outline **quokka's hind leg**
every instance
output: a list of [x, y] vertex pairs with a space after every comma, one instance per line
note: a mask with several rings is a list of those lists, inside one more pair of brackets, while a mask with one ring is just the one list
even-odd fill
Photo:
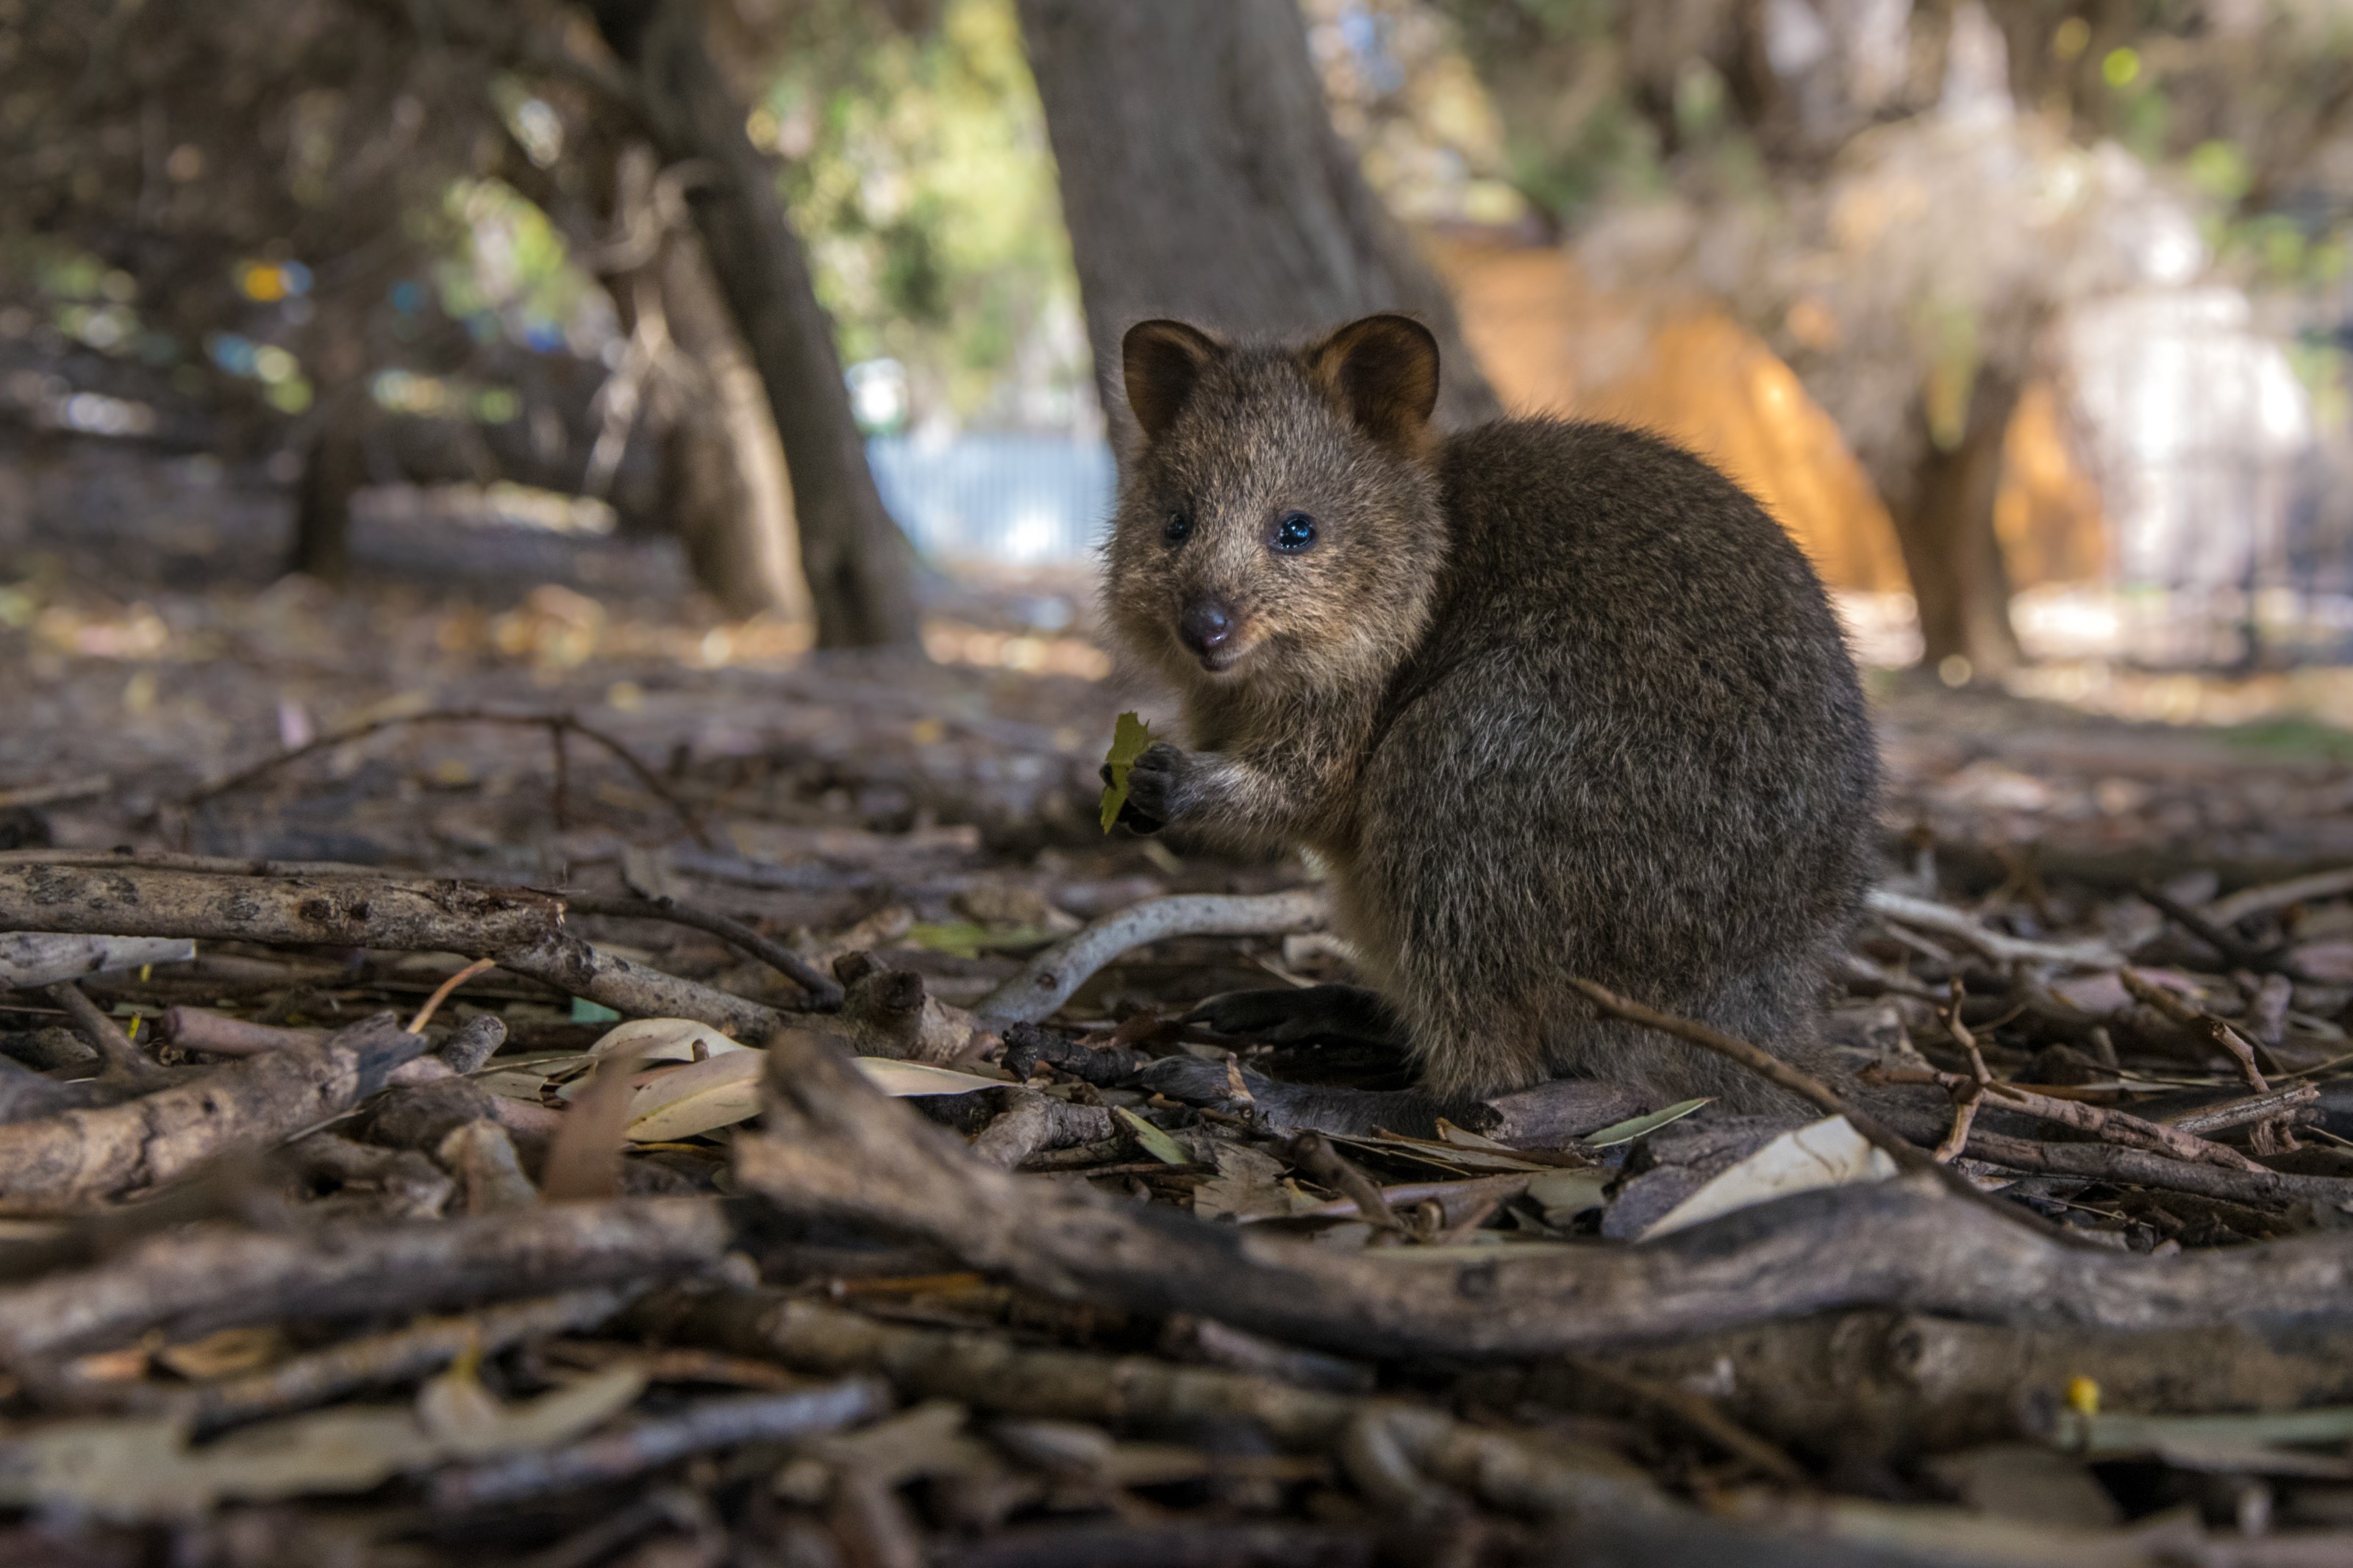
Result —
[[1405, 1051], [1409, 1040], [1404, 1022], [1377, 992], [1353, 985], [1325, 984], [1305, 987], [1283, 987], [1232, 993], [1210, 999], [1181, 1020], [1221, 1035], [1246, 1037], [1253, 1042], [1280, 1045], [1322, 1041], [1362, 1043]]

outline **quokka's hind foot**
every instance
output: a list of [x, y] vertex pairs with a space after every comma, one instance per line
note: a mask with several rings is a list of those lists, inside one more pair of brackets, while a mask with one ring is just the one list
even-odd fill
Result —
[[1385, 1047], [1403, 1053], [1409, 1042], [1402, 1021], [1377, 994], [1361, 987], [1336, 984], [1237, 992], [1208, 1000], [1181, 1022], [1256, 1043], [1282, 1045], [1335, 1041]]

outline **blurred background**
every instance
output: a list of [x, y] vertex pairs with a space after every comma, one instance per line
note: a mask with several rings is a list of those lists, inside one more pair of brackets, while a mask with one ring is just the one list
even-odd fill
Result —
[[[1092, 626], [1092, 569], [1125, 417], [1103, 379], [1120, 330], [1147, 313], [1290, 331], [1399, 306], [1430, 320], [1449, 349], [1444, 419], [1543, 409], [1654, 426], [1714, 458], [1762, 495], [1831, 583], [1883, 699], [1934, 732], [1948, 694], [2268, 737], [2332, 754], [2353, 717], [2353, 5], [2332, 0], [1233, 0], [1204, 5], [1032, 0], [528, 0], [491, 8], [423, 0], [0, 0], [0, 648], [15, 694], [0, 746], [0, 805], [67, 813], [146, 769], [183, 783], [350, 724], [501, 697], [606, 714], [708, 712], [652, 738], [706, 757], [774, 751], [754, 684], [727, 710], [713, 673], [859, 668], [915, 706], [1031, 724], [1044, 779], [1008, 811], [1035, 815], [1067, 771], [1075, 821], [1116, 695]], [[943, 811], [977, 810], [953, 769]]]

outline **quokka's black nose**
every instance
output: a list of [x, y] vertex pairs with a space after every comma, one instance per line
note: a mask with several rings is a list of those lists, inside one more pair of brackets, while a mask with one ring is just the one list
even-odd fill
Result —
[[1226, 605], [1215, 600], [1200, 600], [1187, 605], [1181, 614], [1178, 622], [1179, 634], [1186, 645], [1198, 655], [1207, 655], [1227, 642], [1234, 630], [1233, 618]]

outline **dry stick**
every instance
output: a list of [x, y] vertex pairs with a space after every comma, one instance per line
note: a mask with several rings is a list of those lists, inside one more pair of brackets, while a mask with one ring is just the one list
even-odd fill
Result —
[[468, 1352], [487, 1358], [524, 1339], [597, 1328], [629, 1302], [638, 1287], [626, 1286], [586, 1289], [491, 1307], [465, 1315], [426, 1318], [399, 1330], [362, 1337], [287, 1361], [262, 1372], [182, 1390], [142, 1389], [142, 1400], [185, 1415], [202, 1433], [322, 1405], [355, 1390], [397, 1384], [428, 1374]]
[[717, 1265], [733, 1241], [732, 1230], [718, 1205], [701, 1199], [639, 1199], [603, 1205], [567, 1205], [424, 1225], [338, 1226], [332, 1236], [199, 1228], [157, 1235], [88, 1270], [60, 1272], [0, 1293], [0, 1367], [37, 1368], [66, 1357], [134, 1342], [153, 1328], [186, 1339], [237, 1326], [380, 1316], [647, 1279], [672, 1280]]
[[2145, 880], [2136, 889], [2137, 895], [2216, 952], [2230, 966], [2247, 969], [2277, 971], [2295, 978], [2306, 978], [2296, 964], [2284, 959], [2279, 951], [2259, 949], [2172, 896], [2153, 883]]
[[174, 1081], [172, 1074], [139, 1049], [117, 1024], [70, 981], [47, 986], [47, 994], [65, 1010], [73, 1032], [98, 1052], [104, 1063], [105, 1079], [142, 1089], [155, 1089]]
[[2200, 1033], [2232, 1058], [2250, 1086], [2259, 1094], [2267, 1092], [2270, 1087], [2257, 1065], [2252, 1045], [2222, 1019], [2187, 1004], [2168, 991], [2144, 980], [2126, 966], [2116, 971], [2121, 984], [2137, 999], [2152, 1007], [2171, 1020]]
[[1358, 1215], [1372, 1226], [1403, 1234], [1406, 1229], [1379, 1187], [1335, 1151], [1322, 1133], [1309, 1130], [1293, 1138], [1287, 1152], [1293, 1160], [1324, 1184], [1341, 1193], [1356, 1204]]
[[195, 1079], [124, 1103], [0, 1126], [0, 1213], [50, 1214], [69, 1212], [180, 1179], [226, 1153], [269, 1146], [341, 1113], [385, 1084], [391, 1071], [423, 1050], [423, 1037], [404, 1034], [387, 1012], [322, 1039], [232, 1062]]
[[[548, 729], [557, 735], [574, 732], [603, 748], [628, 767], [649, 791], [670, 808], [704, 848], [716, 848], [700, 812], [675, 794], [655, 771], [619, 741], [566, 713], [533, 715], [456, 708], [380, 719], [319, 738], [201, 786], [183, 798], [181, 805], [192, 806], [242, 787], [306, 756], [393, 727], [427, 722], [481, 723]], [[560, 780], [565, 762], [559, 740], [557, 760]]]
[[1396, 1413], [1432, 1424], [1433, 1447], [1456, 1449], [1463, 1483], [1493, 1502], [1503, 1491], [1535, 1513], [1556, 1512], [1577, 1504], [1651, 1512], [1665, 1505], [1648, 1478], [1579, 1462], [1579, 1453], [1533, 1433], [1472, 1426], [1398, 1398], [1337, 1394], [1227, 1369], [1175, 1363], [1156, 1357], [1022, 1346], [998, 1332], [885, 1324], [848, 1310], [792, 1299], [780, 1289], [668, 1292], [636, 1308], [636, 1319], [665, 1338], [712, 1345], [736, 1354], [774, 1358], [802, 1371], [826, 1374], [879, 1373], [908, 1394], [951, 1399], [1002, 1415], [1151, 1427], [1235, 1425], [1259, 1428], [1286, 1449], [1328, 1447], [1366, 1416]]
[[2123, 962], [2121, 956], [2100, 942], [2052, 943], [2018, 938], [1989, 930], [1964, 912], [1931, 900], [1910, 897], [1876, 886], [1866, 892], [1865, 907], [1884, 918], [1955, 937], [1996, 963], [2015, 961], [2059, 963], [2084, 968], [2114, 968]]
[[2011, 1170], [2181, 1192], [2255, 1206], [2284, 1207], [2306, 1201], [2341, 1209], [2353, 1203], [2353, 1180], [2278, 1173], [2261, 1167], [2248, 1173], [2175, 1160], [2155, 1152], [2105, 1143], [2052, 1143], [2013, 1138], [1980, 1131], [1973, 1131], [1968, 1150], [1969, 1156]]
[[1693, 1020], [1660, 1012], [1620, 996], [1591, 980], [1572, 976], [1570, 984], [1606, 1014], [1678, 1037], [1733, 1060], [1831, 1114], [1842, 1115], [1861, 1136], [1890, 1155], [1901, 1170], [1929, 1173], [1948, 1190], [2047, 1237], [2064, 1235], [2029, 1209], [1986, 1195], [1960, 1173], [1883, 1123], [1856, 1107], [1812, 1076], [1755, 1046]]
[[2226, 928], [2252, 916], [2292, 905], [2353, 892], [2353, 868], [2323, 872], [2246, 889], [2210, 904], [2203, 912], [2205, 920]]
[[420, 1034], [446, 999], [466, 981], [497, 966], [496, 959], [483, 958], [476, 960], [449, 976], [427, 997], [406, 1026], [406, 1033]]
[[43, 932], [0, 932], [0, 989], [28, 990], [102, 972], [135, 969], [153, 964], [170, 964], [192, 961], [195, 955], [194, 943], [184, 940], [116, 937]]
[[2318, 1084], [2305, 1082], [2259, 1095], [2194, 1107], [2156, 1119], [2162, 1123], [2200, 1136], [2282, 1116], [2317, 1104], [2322, 1095]]
[[492, 957], [511, 971], [634, 1016], [682, 1016], [707, 1023], [738, 1038], [757, 1038], [783, 1020], [776, 1010], [607, 953], [563, 930], [563, 904], [551, 894], [457, 881], [417, 882], [343, 876], [237, 876], [121, 864], [90, 865], [68, 861], [0, 863], [0, 929], [37, 930], [176, 936], [272, 943], [457, 952], [470, 958]]
[[1949, 1005], [1939, 1012], [1947, 1032], [1965, 1047], [1971, 1064], [1973, 1081], [1966, 1090], [1954, 1092], [1956, 1109], [1954, 1125], [1932, 1155], [1939, 1164], [1947, 1164], [1964, 1150], [1991, 1076], [1974, 1036], [1961, 1017], [1966, 990], [1957, 975], [1952, 980]]
[[1707, 1396], [1616, 1367], [1590, 1356], [1572, 1355], [1567, 1358], [1571, 1370], [1583, 1378], [1611, 1387], [1635, 1400], [1662, 1411], [1767, 1477], [1791, 1487], [1810, 1488], [1812, 1479], [1787, 1453], [1731, 1419]]
[[614, 918], [653, 920], [703, 931], [719, 937], [751, 956], [786, 975], [809, 994], [813, 1006], [820, 1011], [839, 1007], [843, 998], [843, 985], [797, 953], [743, 922], [717, 913], [682, 906], [668, 896], [647, 899], [596, 899], [566, 896], [566, 908], [578, 913]]
[[324, 1038], [325, 1031], [263, 1025], [201, 1008], [175, 1005], [165, 1011], [160, 1031], [164, 1038], [183, 1050], [225, 1056], [250, 1056]]
[[973, 1016], [986, 1027], [1000, 1029], [1012, 1023], [1039, 1023], [1060, 1008], [1090, 977], [1126, 952], [1149, 942], [1186, 935], [1239, 935], [1296, 931], [1328, 919], [1328, 900], [1324, 889], [1307, 888], [1277, 894], [1251, 896], [1184, 895], [1145, 900], [1097, 921], [1039, 955], [976, 1005]]
[[[2200, 1138], [2177, 1127], [2147, 1121], [2122, 1110], [2041, 1094], [2008, 1082], [1990, 1081], [1982, 1086], [2004, 1108], [2084, 1131], [2107, 1142], [2189, 1162], [2245, 1173], [2268, 1173], [2266, 1168], [2233, 1149]], [[1932, 1069], [1873, 1068], [1869, 1076], [1885, 1083], [1933, 1083], [1956, 1095], [1973, 1087], [1967, 1076]]]
[[436, 1514], [502, 1503], [594, 1484], [625, 1479], [694, 1453], [750, 1442], [801, 1439], [887, 1414], [892, 1405], [890, 1385], [872, 1378], [851, 1378], [833, 1384], [783, 1394], [741, 1395], [703, 1400], [670, 1416], [639, 1422], [611, 1433], [543, 1452], [520, 1454], [470, 1468], [443, 1472], [431, 1484], [431, 1508]]
[[1604, 1349], [1860, 1306], [2010, 1323], [2059, 1320], [2093, 1331], [2353, 1322], [2353, 1235], [2322, 1234], [2158, 1258], [2112, 1251], [2020, 1222], [2005, 1205], [1956, 1202], [1941, 1183], [1954, 1173], [1823, 1189], [1733, 1213], [1662, 1240], [1620, 1249], [1477, 1249], [1476, 1258], [1391, 1248], [1350, 1252], [996, 1171], [976, 1161], [957, 1137], [877, 1092], [832, 1041], [804, 1030], [781, 1030], [771, 1039], [765, 1130], [735, 1140], [737, 1183], [786, 1213], [875, 1226], [934, 1244], [969, 1268], [1003, 1274], [1039, 1290], [1151, 1313], [1190, 1312], [1257, 1333], [1358, 1355], [1436, 1355], [1477, 1359]]

